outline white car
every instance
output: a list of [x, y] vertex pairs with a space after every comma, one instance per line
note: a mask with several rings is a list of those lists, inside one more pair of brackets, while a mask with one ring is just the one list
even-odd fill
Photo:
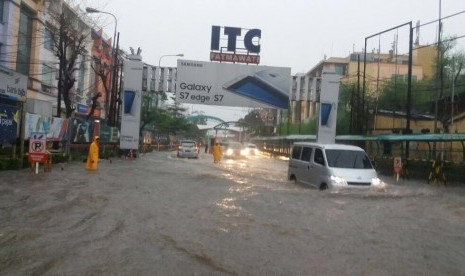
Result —
[[248, 144], [242, 151], [242, 155], [248, 156], [249, 155], [258, 155], [259, 152], [257, 146], [254, 144]]
[[199, 147], [196, 142], [197, 141], [189, 140], [182, 140], [179, 145], [177, 152], [177, 157], [184, 158], [196, 158], [196, 160], [199, 156]]

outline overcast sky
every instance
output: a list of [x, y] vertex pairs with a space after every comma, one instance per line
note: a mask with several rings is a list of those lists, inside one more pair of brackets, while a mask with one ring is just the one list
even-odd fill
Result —
[[[212, 25], [237, 27], [251, 29], [261, 29], [261, 65], [290, 67], [293, 74], [307, 72], [325, 57], [345, 57], [354, 51], [363, 51], [365, 37], [375, 34], [410, 21], [415, 25], [418, 20], [423, 24], [439, 18], [439, 0], [322, 0], [318, 1], [310, 0], [170, 0], [166, 1], [144, 0], [88, 0], [82, 1], [83, 9], [88, 6], [114, 14], [118, 20], [117, 28], [120, 33], [120, 48], [129, 51], [130, 46], [134, 48], [141, 47], [143, 62], [157, 66], [161, 55], [184, 53], [184, 59], [209, 61], [211, 30]], [[400, 54], [407, 49], [408, 29], [404, 28], [369, 40], [367, 50], [381, 48], [381, 52], [388, 52], [396, 33], [399, 40], [398, 46]], [[465, 13], [444, 20], [444, 36], [465, 36]], [[441, 0], [441, 13], [442, 17], [465, 11], [465, 0]], [[420, 44], [434, 43], [437, 38], [437, 22], [420, 28]], [[114, 19], [109, 15], [91, 16], [103, 25], [107, 34], [112, 37], [114, 30]], [[176, 57], [164, 57], [160, 66], [176, 66]], [[465, 37], [458, 40], [458, 48], [465, 52]], [[214, 112], [215, 109], [205, 108], [206, 112]], [[202, 110], [194, 106], [194, 110]]]

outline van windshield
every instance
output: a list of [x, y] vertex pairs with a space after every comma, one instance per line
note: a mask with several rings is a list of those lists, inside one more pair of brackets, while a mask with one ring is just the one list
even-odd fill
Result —
[[325, 149], [328, 165], [329, 167], [340, 168], [345, 168], [366, 169], [373, 169], [372, 165], [367, 155], [362, 151], [347, 150], [335, 149]]

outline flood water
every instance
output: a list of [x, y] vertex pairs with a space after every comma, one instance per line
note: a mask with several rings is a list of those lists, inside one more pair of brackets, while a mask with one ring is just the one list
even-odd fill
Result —
[[87, 172], [83, 163], [66, 163], [63, 171], [56, 165], [50, 173], [35, 174], [29, 170], [0, 172], [0, 275], [42, 274], [97, 275], [270, 275], [349, 275], [353, 274], [380, 275], [403, 274], [454, 275], [465, 274], [465, 188], [460, 186], [446, 187], [435, 187], [419, 181], [395, 182], [391, 177], [384, 177], [386, 184], [383, 188], [323, 191], [294, 184], [286, 179], [288, 161], [259, 156], [238, 160], [222, 160], [221, 164], [213, 164], [211, 156], [201, 153], [200, 159], [177, 159], [175, 152], [153, 152], [134, 160], [102, 160], [97, 172]]

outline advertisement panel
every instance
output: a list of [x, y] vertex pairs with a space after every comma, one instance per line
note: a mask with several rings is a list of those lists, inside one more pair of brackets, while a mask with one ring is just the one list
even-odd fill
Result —
[[176, 102], [182, 103], [228, 106], [288, 109], [289, 97], [291, 89], [291, 69], [283, 67], [257, 66], [204, 62], [200, 61], [178, 60], [177, 70]]
[[30, 139], [31, 135], [36, 132], [45, 133], [47, 140], [54, 141], [62, 141], [64, 138], [68, 128], [68, 119], [61, 118], [55, 117], [49, 117], [37, 114], [26, 113], [25, 120], [25, 130], [24, 139], [26, 140]]
[[16, 107], [2, 104], [0, 104], [0, 144], [10, 144], [14, 143], [17, 137], [17, 129], [19, 124], [20, 118], [20, 113]]
[[140, 60], [126, 60], [124, 63], [124, 80], [123, 95], [122, 99], [123, 101], [122, 105], [123, 105], [121, 117], [121, 124], [120, 147], [122, 149], [138, 149], [139, 138], [141, 103], [142, 80], [143, 64]]
[[323, 72], [321, 80], [320, 105], [320, 109], [318, 123], [317, 142], [322, 143], [335, 143], [337, 118], [338, 100], [339, 93], [340, 75], [333, 73]]
[[[70, 135], [70, 143], [91, 143], [94, 137], [99, 135], [100, 129], [100, 122], [93, 120], [89, 120], [81, 118], [71, 118]], [[100, 142], [104, 142], [102, 138]]]
[[27, 83], [28, 79], [27, 76], [18, 73], [4, 68], [0, 68], [0, 97], [8, 98], [8, 99], [16, 101], [20, 101], [25, 102], [27, 93]]

